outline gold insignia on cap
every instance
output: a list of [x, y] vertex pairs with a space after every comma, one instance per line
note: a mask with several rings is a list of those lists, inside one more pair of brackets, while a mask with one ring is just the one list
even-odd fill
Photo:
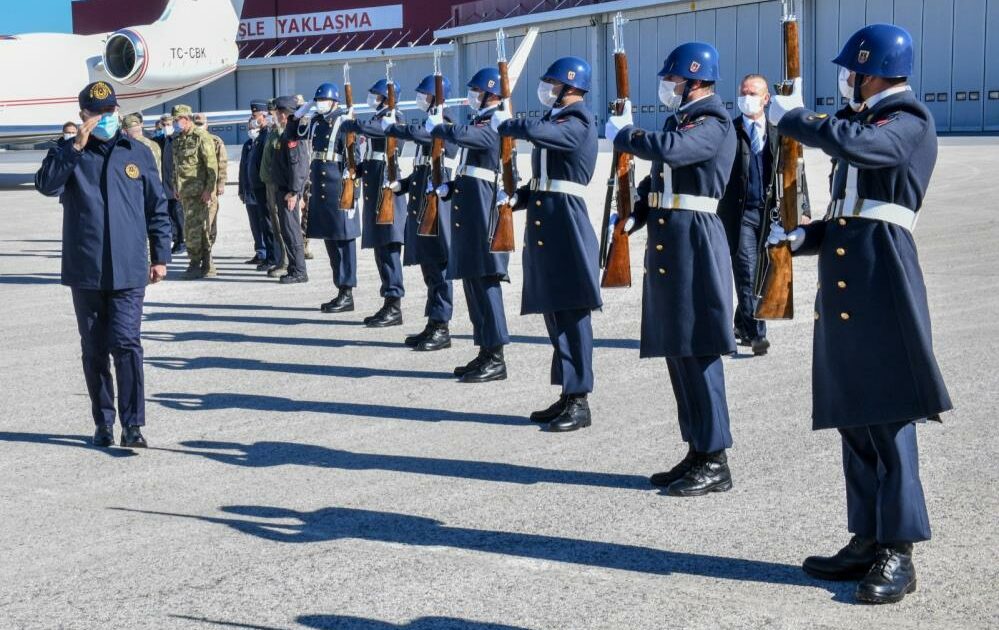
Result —
[[689, 71], [692, 73], [696, 73], [701, 68], [701, 64], [700, 63], [696, 61], [692, 61], [689, 67]]
[[568, 71], [567, 76], [568, 80], [574, 80], [576, 76], [576, 72], [574, 71]]
[[129, 163], [125, 168], [125, 173], [129, 178], [134, 179], [138, 179], [140, 176], [140, 170], [138, 166], [133, 163]]
[[870, 56], [870, 51], [866, 50], [860, 50], [857, 57], [858, 63], [863, 64], [869, 60]]
[[495, 81], [493, 80], [489, 80], [487, 84], [487, 87], [491, 88], [494, 87], [495, 83]]
[[93, 84], [89, 94], [92, 99], [101, 100], [108, 98], [111, 94], [111, 89], [109, 85], [104, 82], [100, 81]]
[[828, 114], [822, 113], [816, 113], [818, 114], [813, 114], [809, 116], [808, 116], [807, 120], [811, 121], [818, 120], [822, 120], [826, 118], [828, 118]]

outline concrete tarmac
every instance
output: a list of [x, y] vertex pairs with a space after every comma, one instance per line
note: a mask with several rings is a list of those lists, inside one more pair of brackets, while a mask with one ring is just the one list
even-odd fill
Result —
[[[246, 216], [231, 185], [222, 202], [217, 280], [177, 281], [187, 259], [172, 263], [169, 281], [148, 289], [144, 324], [149, 450], [95, 449], [70, 292], [59, 284], [61, 211], [56, 199], [44, 199], [29, 185], [41, 153], [0, 153], [0, 582], [0, 628], [134, 629], [197, 628], [414, 630], [748, 628], [999, 628], [997, 557], [999, 258], [997, 217], [999, 140], [943, 139], [939, 162], [916, 233], [933, 316], [936, 354], [957, 408], [942, 423], [920, 426], [921, 465], [934, 539], [916, 547], [919, 590], [896, 606], [871, 607], [853, 604], [853, 584], [814, 581], [799, 570], [804, 556], [838, 550], [848, 539], [839, 438], [834, 431], [810, 431], [810, 379], [815, 259], [795, 259], [795, 320], [771, 325], [771, 354], [758, 359], [742, 353], [725, 361], [735, 447], [729, 452], [735, 487], [728, 493], [692, 499], [667, 498], [647, 485], [647, 475], [670, 467], [684, 455], [664, 361], [637, 358], [644, 232], [632, 244], [634, 288], [604, 291], [605, 308], [594, 315], [596, 385], [593, 428], [569, 434], [543, 433], [525, 417], [558, 396], [547, 380], [551, 353], [541, 316], [519, 316], [522, 269], [518, 249], [504, 291], [513, 344], [507, 349], [510, 380], [482, 385], [459, 385], [449, 372], [475, 355], [464, 299], [457, 286], [453, 349], [419, 354], [403, 347], [403, 335], [422, 329], [424, 291], [418, 268], [406, 268], [405, 326], [371, 331], [359, 323], [381, 305], [371, 251], [361, 251], [357, 312], [330, 317], [317, 308], [334, 293], [324, 247], [313, 241], [308, 285], [281, 286], [241, 262], [253, 254]], [[806, 158], [815, 209], [825, 208], [828, 158], [810, 150]], [[600, 219], [611, 155], [603, 153], [589, 199], [594, 224]]]

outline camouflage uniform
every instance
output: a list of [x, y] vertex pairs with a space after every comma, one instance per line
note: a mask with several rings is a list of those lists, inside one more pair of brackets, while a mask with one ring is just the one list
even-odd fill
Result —
[[[192, 127], [188, 131], [176, 134], [172, 149], [174, 168], [174, 188], [185, 212], [185, 237], [191, 265], [182, 277], [190, 279], [216, 275], [211, 256], [211, 243], [209, 235], [211, 200], [207, 203], [202, 200], [202, 194], [206, 191], [216, 192], [218, 180], [218, 161], [213, 141], [204, 129]], [[191, 107], [184, 105], [178, 105], [173, 108], [173, 117], [192, 117]]]
[[[162, 152], [159, 145], [155, 142], [142, 135], [134, 139], [149, 148], [153, 155], [157, 168], [157, 173], [162, 173]], [[124, 118], [123, 126], [127, 130], [132, 127], [137, 125], [142, 126], [142, 120], [138, 115], [130, 114]]]

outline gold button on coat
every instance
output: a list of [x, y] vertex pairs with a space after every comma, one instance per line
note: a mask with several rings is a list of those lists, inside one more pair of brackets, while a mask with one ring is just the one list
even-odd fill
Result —
[[838, 221], [837, 221], [840, 226], [844, 226], [848, 223], [847, 222], [845, 218], [839, 218]]
[[543, 241], [539, 240], [538, 242], [537, 240], [537, 244], [538, 246], [542, 246], [544, 245]]
[[661, 244], [657, 244], [655, 247], [657, 251], [662, 251], [663, 249], [663, 245]]
[[841, 319], [845, 321], [850, 319], [850, 314], [846, 312], [842, 312], [840, 315]]
[[660, 218], [659, 217], [658, 222], [660, 225], [665, 224], [665, 220], [664, 218]]
[[535, 226], [541, 226], [541, 221], [539, 220], [535, 220], [534, 223]]
[[844, 281], [841, 280], [837, 282], [837, 284], [838, 288], [843, 289], [845, 289], [847, 285], [848, 284]]
[[835, 250], [836, 254], [839, 256], [845, 256], [846, 252], [845, 248], [840, 247]]
[[460, 227], [460, 223], [456, 222], [455, 223], [455, 228]]
[[540, 207], [542, 204], [541, 200], [537, 200], [536, 202], [536, 206]]
[[819, 320], [820, 316], [818, 312], [814, 312], [814, 318], [815, 320]]
[[659, 268], [658, 270], [659, 274], [664, 275], [666, 274], [666, 269], [664, 268]]

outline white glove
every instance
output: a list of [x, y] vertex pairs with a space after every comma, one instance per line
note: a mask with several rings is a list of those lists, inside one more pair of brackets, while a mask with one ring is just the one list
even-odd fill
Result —
[[402, 189], [402, 188], [401, 184], [397, 181], [392, 181], [389, 185], [389, 189], [394, 193], [399, 193]]
[[778, 124], [785, 114], [796, 109], [804, 108], [802, 89], [802, 81], [800, 77], [794, 80], [792, 92], [790, 95], [774, 95], [771, 100], [769, 115], [771, 121], [774, 125]]
[[508, 120], [512, 119], [512, 116], [509, 111], [509, 107], [506, 105], [506, 101], [504, 101], [504, 106], [495, 110], [492, 115], [490, 123], [491, 128], [498, 133], [500, 125]]
[[786, 241], [790, 244], [792, 251], [797, 251], [803, 243], [805, 234], [803, 229], [799, 227], [793, 230], [788, 234], [780, 223], [773, 223], [767, 239], [767, 246], [776, 246]]
[[353, 105], [346, 110], [345, 115], [348, 120], [355, 120], [355, 115]]
[[316, 106], [315, 101], [304, 104], [295, 111], [294, 117], [297, 119], [302, 119], [309, 116], [311, 112], [315, 110]]
[[427, 132], [431, 133], [435, 127], [444, 124], [443, 114], [439, 110], [438, 108], [433, 108], [428, 114], [424, 127]]
[[613, 142], [617, 135], [626, 128], [634, 125], [631, 108], [632, 106], [630, 100], [626, 100], [624, 104], [623, 113], [619, 115], [610, 116], [605, 126], [605, 136], [609, 141]]
[[510, 199], [510, 197], [502, 190], [497, 191], [496, 203], [496, 207], [499, 207], [510, 202], [510, 206], [514, 204]]
[[439, 198], [443, 198], [448, 196], [450, 189], [449, 184], [444, 183], [435, 190], [435, 192]]
[[396, 116], [394, 111], [388, 113], [380, 119], [381, 128], [384, 131], [388, 129], [392, 126], [396, 124]]

